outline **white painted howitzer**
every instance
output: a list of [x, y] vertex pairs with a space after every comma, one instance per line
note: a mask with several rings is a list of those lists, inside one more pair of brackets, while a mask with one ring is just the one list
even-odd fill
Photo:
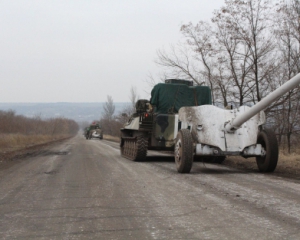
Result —
[[194, 155], [201, 157], [213, 157], [218, 162], [222, 162], [226, 156], [230, 156], [239, 155], [246, 158], [255, 156], [259, 171], [264, 172], [273, 172], [277, 166], [278, 158], [278, 143], [274, 132], [269, 129], [263, 129], [262, 126], [266, 120], [263, 110], [269, 105], [277, 99], [300, 84], [300, 74], [298, 74], [252, 107], [242, 106], [237, 109], [233, 109], [227, 110], [218, 108], [212, 105], [206, 105], [191, 107], [182, 107], [179, 111], [178, 116], [181, 127], [177, 134], [174, 151], [177, 171], [181, 173], [189, 173], [192, 167]]

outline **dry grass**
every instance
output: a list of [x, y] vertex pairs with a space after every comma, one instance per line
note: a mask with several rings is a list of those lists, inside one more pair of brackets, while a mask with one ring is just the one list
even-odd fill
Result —
[[[282, 150], [281, 152], [280, 150], [279, 157], [277, 167], [274, 172], [275, 176], [276, 175], [293, 178], [300, 178], [300, 153], [296, 151], [290, 154]], [[251, 158], [245, 159], [242, 157], [227, 157], [225, 161], [224, 160], [224, 165], [230, 166], [235, 168], [253, 171], [258, 171], [256, 160], [255, 158]]]
[[[64, 139], [71, 136], [71, 135], [64, 134], [46, 135], [35, 135], [13, 134], [0, 134], [0, 154], [2, 153], [6, 153], [14, 151], [22, 150], [27, 148], [30, 147], [46, 143], [52, 142], [57, 140]], [[104, 139], [115, 142], [119, 142], [121, 138], [117, 137], [108, 135], [104, 135]]]
[[30, 118], [20, 115], [16, 115], [14, 111], [4, 111], [0, 110], [0, 154], [20, 150], [26, 149], [26, 148], [55, 141], [76, 135], [78, 131], [79, 126], [74, 120], [62, 118], [56, 118], [43, 120], [39, 117]]
[[105, 140], [116, 142], [120, 142], [120, 137], [113, 136], [104, 134], [103, 137]]
[[14, 134], [0, 134], [0, 153], [2, 153], [14, 151], [24, 149], [33, 146], [50, 142], [68, 137], [68, 135], [34, 135]]

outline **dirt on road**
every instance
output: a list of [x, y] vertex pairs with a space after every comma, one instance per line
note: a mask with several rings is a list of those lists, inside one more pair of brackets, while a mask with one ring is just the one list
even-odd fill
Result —
[[[291, 159], [284, 157], [281, 154], [279, 157], [278, 164], [274, 172], [272, 173], [267, 173], [286, 178], [296, 179], [300, 179], [300, 158], [299, 160]], [[224, 161], [223, 165], [227, 166], [246, 171], [254, 172], [258, 171], [256, 162], [255, 158], [243, 159], [245, 158], [239, 157], [229, 157]]]
[[[4, 153], [0, 153], [0, 170], [5, 169], [15, 164], [25, 158], [30, 157], [41, 155], [45, 155], [49, 154], [49, 148], [60, 144], [66, 140], [66, 139], [62, 140], [54, 141], [49, 143], [41, 144], [26, 148], [21, 150]], [[276, 176], [293, 179], [300, 179], [300, 155], [295, 153], [291, 154], [286, 154], [280, 153], [277, 167], [274, 172], [268, 174], [273, 174]], [[255, 158], [250, 158], [246, 159], [242, 157], [227, 157], [222, 164], [227, 166], [248, 172], [257, 172], [258, 170]], [[109, 141], [118, 142], [119, 138], [105, 135], [104, 139]]]
[[49, 153], [49, 148], [55, 146], [55, 145], [59, 145], [70, 138], [66, 138], [64, 139], [56, 140], [51, 142], [40, 144], [35, 145], [22, 149], [12, 151], [2, 152], [0, 154], [0, 170], [2, 169], [6, 169], [21, 161], [26, 158], [31, 157], [50, 154]]

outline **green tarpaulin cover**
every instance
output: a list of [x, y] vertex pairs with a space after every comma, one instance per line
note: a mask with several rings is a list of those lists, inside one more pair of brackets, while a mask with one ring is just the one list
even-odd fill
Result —
[[186, 106], [198, 106], [207, 104], [211, 104], [211, 92], [209, 86], [188, 86], [184, 84], [170, 84], [160, 83], [155, 85], [151, 92], [150, 104], [155, 106], [155, 112], [164, 113], [177, 113], [180, 108]]

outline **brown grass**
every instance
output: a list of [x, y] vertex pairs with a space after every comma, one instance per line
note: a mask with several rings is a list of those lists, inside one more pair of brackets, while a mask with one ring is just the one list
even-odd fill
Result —
[[68, 137], [70, 135], [62, 135], [64, 134], [58, 135], [34, 135], [14, 134], [0, 134], [0, 153], [2, 153], [14, 151], [24, 149], [33, 146], [45, 143], [50, 142]]
[[105, 140], [116, 142], [120, 142], [120, 137], [113, 136], [104, 134], [103, 137]]
[[[290, 154], [287, 153], [283, 151], [280, 151], [279, 156], [278, 163], [274, 173], [276, 175], [293, 178], [300, 178], [300, 155], [298, 152], [294, 152]], [[235, 168], [253, 171], [258, 171], [256, 160], [255, 158], [250, 158], [246, 159], [242, 157], [234, 157], [230, 156], [232, 157], [227, 157], [225, 161], [224, 160], [224, 165], [230, 166]]]
[[20, 115], [16, 115], [14, 111], [10, 110], [8, 111], [4, 111], [0, 110], [0, 154], [13, 151], [25, 149], [29, 147], [51, 142], [69, 137], [77, 134], [79, 126], [74, 120], [62, 118], [42, 119], [39, 117], [30, 118]]

